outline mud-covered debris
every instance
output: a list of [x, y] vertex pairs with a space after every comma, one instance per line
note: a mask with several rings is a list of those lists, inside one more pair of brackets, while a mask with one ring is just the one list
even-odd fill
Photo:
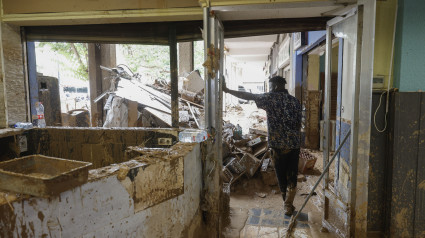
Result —
[[233, 175], [231, 171], [226, 167], [225, 166], [222, 170], [222, 176], [223, 180], [225, 183], [229, 183], [230, 184], [233, 180]]
[[130, 169], [127, 165], [123, 164], [124, 165], [120, 165], [120, 167], [118, 171], [117, 177], [118, 181], [119, 179], [120, 181], [125, 179]]
[[267, 171], [269, 165], [271, 161], [271, 159], [269, 158], [265, 159], [264, 159], [261, 166], [261, 171], [263, 172]]
[[303, 182], [307, 181], [306, 177], [304, 175], [300, 174], [299, 174], [297, 178], [298, 183], [299, 182]]
[[262, 142], [258, 144], [257, 145], [252, 147], [252, 149], [254, 156], [258, 158], [259, 157], [264, 154], [267, 150], [268, 149], [268, 145], [267, 142]]
[[253, 128], [249, 128], [249, 132], [250, 134], [254, 134], [263, 136], [267, 136], [267, 131]]
[[256, 137], [255, 139], [251, 140], [246, 143], [247, 146], [254, 146], [262, 142], [262, 141], [261, 137]]
[[[112, 102], [111, 107], [105, 107], [107, 119], [103, 127], [111, 127], [115, 126], [128, 127], [136, 126], [151, 127], [171, 127], [171, 87], [169, 81], [158, 79], [151, 83], [147, 83], [149, 80], [142, 79], [139, 74], [134, 74], [119, 66], [115, 68], [110, 68], [101, 66], [101, 69], [108, 71], [111, 75], [111, 87], [101, 95], [109, 95], [108, 101]], [[202, 121], [204, 116], [204, 103], [203, 80], [198, 73], [194, 72], [189, 75], [190, 80], [187, 82], [187, 87], [179, 89], [179, 110], [180, 122], [178, 126], [188, 128], [200, 128], [199, 121]], [[95, 103], [102, 101], [98, 100]]]
[[264, 198], [268, 195], [266, 193], [258, 192], [254, 193], [259, 197], [262, 198]]
[[239, 174], [245, 172], [247, 169], [244, 164], [241, 163], [241, 160], [238, 159], [234, 157], [230, 159], [228, 164], [225, 166], [228, 168], [234, 173]]
[[301, 173], [303, 174], [313, 169], [317, 160], [317, 158], [311, 154], [308, 150], [304, 149], [301, 149], [300, 154], [298, 168], [299, 173]]
[[240, 162], [246, 169], [247, 175], [251, 177], [253, 176], [261, 165], [261, 160], [258, 159], [253, 155], [249, 153], [245, 153]]

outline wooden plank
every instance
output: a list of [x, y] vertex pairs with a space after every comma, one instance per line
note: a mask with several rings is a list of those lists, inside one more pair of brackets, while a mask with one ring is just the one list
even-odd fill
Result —
[[412, 92], [400, 92], [395, 95], [394, 131], [393, 158], [392, 192], [391, 211], [390, 232], [393, 237], [414, 237], [414, 208], [415, 200], [417, 159], [418, 155], [419, 124], [420, 112], [420, 93]]
[[[102, 93], [102, 73], [100, 68], [101, 56], [101, 50], [99, 44], [88, 44], [88, 55], [89, 63], [88, 61], [89, 78], [90, 98], [95, 98]], [[99, 127], [103, 126], [103, 106], [101, 102], [96, 103], [91, 103], [91, 126], [95, 127], [99, 126]]]

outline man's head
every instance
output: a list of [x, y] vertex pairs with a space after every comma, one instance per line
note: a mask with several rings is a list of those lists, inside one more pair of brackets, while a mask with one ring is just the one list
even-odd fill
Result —
[[284, 78], [280, 76], [275, 76], [269, 79], [269, 91], [272, 92], [281, 92], [285, 90], [286, 81], [285, 78]]

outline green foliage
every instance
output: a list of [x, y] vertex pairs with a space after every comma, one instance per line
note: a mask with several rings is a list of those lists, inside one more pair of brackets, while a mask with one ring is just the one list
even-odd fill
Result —
[[[170, 61], [169, 46], [152, 45], [119, 44], [116, 49], [122, 53], [126, 65], [135, 73], [141, 74], [143, 81], [146, 81], [160, 79], [169, 80], [170, 76]], [[89, 79], [88, 74], [88, 47], [87, 43], [74, 43], [52, 42], [40, 42], [35, 45], [40, 49], [43, 50], [53, 51], [62, 56], [57, 58], [56, 61], [60, 64], [62, 69], [72, 72], [76, 78], [86, 81]], [[198, 69], [203, 77], [204, 68], [202, 65], [204, 61], [204, 50], [203, 41], [194, 42], [194, 57], [195, 69]]]
[[168, 46], [154, 45], [140, 45], [124, 44], [117, 47], [117, 50], [122, 50], [123, 55], [127, 65], [134, 73], [138, 72], [142, 77], [142, 81], [161, 79], [169, 80], [170, 76], [170, 61], [169, 48]]
[[88, 72], [88, 47], [87, 43], [74, 43], [52, 42], [40, 42], [36, 45], [44, 50], [50, 50], [55, 52], [65, 57], [66, 61], [59, 58], [57, 60], [61, 66], [61, 68], [73, 72], [74, 76], [79, 79], [86, 81], [89, 79]]

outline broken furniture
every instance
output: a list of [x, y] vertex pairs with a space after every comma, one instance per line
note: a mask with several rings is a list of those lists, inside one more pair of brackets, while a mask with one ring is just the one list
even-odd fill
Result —
[[[157, 79], [154, 84], [148, 84], [141, 79], [138, 74], [131, 75], [119, 67], [111, 69], [103, 66], [100, 68], [111, 73], [111, 88], [92, 101], [97, 104], [103, 97], [108, 96], [104, 109], [107, 113], [106, 120], [103, 127], [113, 127], [117, 126], [124, 127], [140, 126], [147, 127], [158, 127], [167, 128], [171, 127], [172, 122], [171, 115], [171, 86], [166, 82]], [[184, 82], [186, 82], [179, 91], [179, 114], [180, 118], [179, 123], [180, 127], [193, 128], [200, 128], [203, 121], [203, 81], [198, 72], [192, 72]]]
[[264, 183], [270, 186], [274, 186], [278, 184], [278, 182], [276, 176], [274, 167], [271, 156], [271, 152], [269, 151], [267, 151], [264, 155], [262, 159], [261, 172], [261, 176]]
[[226, 148], [223, 151], [223, 165], [222, 174], [224, 181], [230, 185], [237, 180], [244, 174], [249, 177], [253, 177], [260, 167], [264, 158], [264, 155], [267, 150], [267, 138], [261, 135], [255, 134], [244, 135], [242, 138], [235, 133], [237, 129], [232, 123], [226, 123], [223, 127], [223, 148]]
[[83, 184], [87, 182], [88, 174], [88, 169], [92, 164], [88, 162], [75, 161], [44, 156], [42, 155], [33, 155], [29, 156], [18, 158], [0, 163], [0, 189], [8, 191], [42, 197], [46, 197], [59, 194], [62, 192]]
[[[262, 130], [252, 128], [248, 129], [250, 133], [239, 138], [235, 133], [236, 127], [230, 123], [226, 123], [223, 127], [223, 164], [222, 173], [223, 179], [227, 186], [229, 186], [240, 178], [244, 174], [250, 178], [256, 174], [260, 167], [261, 175], [263, 182], [269, 186], [273, 186], [277, 185], [277, 181], [273, 162], [271, 157], [271, 153], [268, 149], [267, 138], [267, 132]], [[299, 173], [305, 173], [314, 168], [317, 158], [308, 151], [310, 150], [301, 149], [298, 167], [299, 169]]]

